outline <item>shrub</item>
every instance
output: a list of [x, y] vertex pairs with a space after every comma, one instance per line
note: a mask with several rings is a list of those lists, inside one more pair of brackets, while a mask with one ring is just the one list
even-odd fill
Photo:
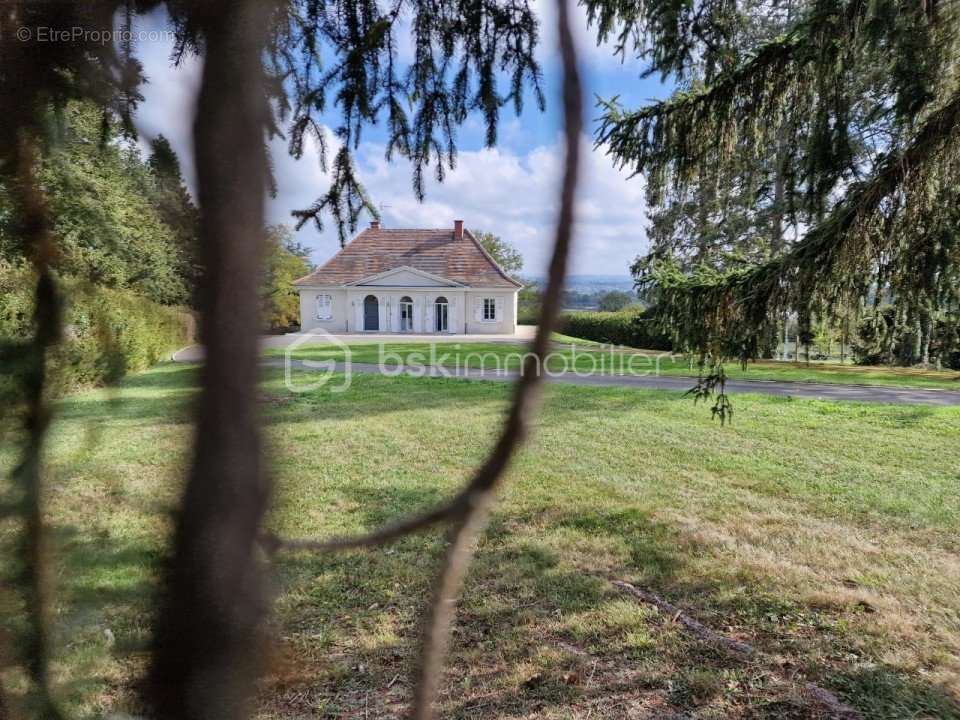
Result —
[[[62, 394], [78, 387], [116, 382], [128, 372], [142, 370], [163, 359], [172, 351], [193, 341], [194, 317], [183, 308], [161, 305], [132, 292], [67, 281], [60, 285], [65, 300], [63, 341], [51, 353], [50, 377], [54, 394]], [[12, 269], [0, 266], [0, 339], [5, 343], [29, 340], [31, 330], [33, 280], [29, 272]]]
[[652, 310], [627, 309], [619, 312], [604, 312], [582, 311], [566, 313], [561, 317], [560, 326], [562, 332], [573, 337], [604, 343], [654, 350], [671, 350], [671, 340], [656, 327], [652, 319]]

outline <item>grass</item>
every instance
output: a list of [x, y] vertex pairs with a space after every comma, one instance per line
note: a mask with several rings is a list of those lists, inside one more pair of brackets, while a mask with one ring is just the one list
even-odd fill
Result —
[[[348, 349], [353, 363], [379, 363], [382, 357], [391, 365], [400, 361], [460, 367], [518, 370], [525, 350], [523, 345], [507, 343], [452, 343], [400, 342], [386, 343], [359, 342], [349, 344], [347, 348], [330, 345], [305, 345], [293, 350], [293, 357], [310, 360], [343, 359]], [[798, 362], [754, 361], [744, 367], [737, 363], [728, 363], [725, 369], [731, 379], [874, 385], [960, 391], [960, 372], [891, 367], [871, 367], [825, 362]], [[570, 338], [561, 337], [561, 341], [546, 362], [552, 370], [567, 367], [603, 373], [631, 372], [680, 376], [696, 376], [699, 368], [687, 358], [665, 352], [615, 349], [581, 341], [569, 343]], [[282, 357], [286, 350], [274, 347], [266, 352], [269, 357]]]
[[[960, 519], [960, 409], [849, 404], [738, 395], [736, 422], [723, 428], [677, 393], [552, 385], [530, 443], [513, 464], [464, 593], [439, 715], [446, 718], [611, 718], [638, 717], [815, 718], [802, 682], [812, 679], [875, 718], [960, 718], [960, 564], [956, 528]], [[49, 511], [57, 543], [57, 683], [75, 717], [99, 717], [111, 709], [137, 711], [131, 688], [145, 664], [156, 575], [188, 450], [187, 409], [196, 375], [190, 366], [165, 365], [127, 380], [119, 389], [79, 393], [60, 402], [49, 450]], [[280, 373], [270, 371], [263, 388], [266, 435], [278, 488], [270, 524], [288, 537], [360, 531], [437, 501], [463, 482], [489, 449], [510, 395], [506, 385], [438, 378], [355, 377], [349, 393], [287, 393]], [[443, 543], [434, 531], [384, 549], [333, 556], [284, 555], [275, 564], [277, 643], [261, 694], [258, 718], [399, 717], [409, 696], [418, 625]], [[673, 620], [619, 593], [608, 580], [619, 577], [660, 594], [714, 629], [758, 646], [766, 659], [750, 663], [726, 657], [684, 634]], [[0, 454], [5, 470], [13, 458]]]

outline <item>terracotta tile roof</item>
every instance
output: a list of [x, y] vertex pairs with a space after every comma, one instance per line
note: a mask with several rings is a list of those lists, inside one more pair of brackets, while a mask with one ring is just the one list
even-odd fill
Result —
[[473, 287], [495, 287], [516, 288], [522, 285], [511, 279], [483, 249], [471, 233], [464, 228], [460, 241], [456, 239], [453, 229], [398, 229], [368, 228], [359, 234], [332, 258], [312, 273], [296, 281], [295, 285], [344, 285], [400, 267], [407, 266]]

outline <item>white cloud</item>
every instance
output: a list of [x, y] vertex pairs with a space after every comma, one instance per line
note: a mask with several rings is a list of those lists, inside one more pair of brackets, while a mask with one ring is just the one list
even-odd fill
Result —
[[[429, 182], [425, 201], [419, 203], [412, 192], [410, 167], [404, 162], [387, 163], [381, 145], [363, 144], [357, 157], [359, 173], [375, 202], [383, 204], [382, 217], [386, 227], [447, 227], [456, 219], [464, 219], [468, 227], [492, 231], [515, 245], [524, 255], [527, 272], [536, 273], [544, 271], [551, 249], [562, 163], [559, 141], [519, 154], [500, 148], [459, 152], [456, 170], [449, 171], [444, 183]], [[632, 259], [646, 248], [643, 181], [637, 178], [627, 181], [626, 174], [615, 169], [602, 152], [592, 151], [590, 138], [583, 136], [584, 158], [578, 209], [577, 237], [571, 272], [625, 274]], [[329, 179], [320, 171], [314, 146], [308, 146], [304, 159], [297, 163], [287, 156], [281, 142], [273, 146], [280, 193], [270, 206], [270, 222], [290, 222], [289, 210], [305, 207], [328, 187]], [[315, 249], [314, 260], [321, 261], [339, 249], [335, 229], [328, 226], [322, 234], [304, 227], [300, 239]]]
[[[449, 172], [444, 183], [428, 182], [426, 201], [419, 203], [413, 195], [410, 166], [402, 160], [386, 163], [381, 145], [363, 142], [357, 155], [360, 175], [375, 202], [387, 205], [383, 213], [386, 225], [396, 227], [446, 227], [456, 218], [464, 219], [468, 227], [493, 231], [518, 247], [524, 256], [528, 273], [542, 272], [549, 257], [562, 156], [558, 138], [549, 136], [520, 119], [503, 118], [500, 148], [459, 151], [457, 169]], [[644, 190], [640, 177], [627, 181], [625, 174], [615, 169], [602, 152], [592, 150], [592, 141], [585, 135], [577, 240], [571, 272], [625, 274], [632, 259], [646, 248]], [[178, 152], [188, 183], [193, 188], [192, 131], [193, 107], [203, 62], [189, 57], [176, 69], [170, 65], [171, 45], [159, 42], [142, 45], [137, 51], [151, 82], [143, 88], [145, 100], [138, 115], [138, 124], [147, 139], [163, 132]], [[268, 202], [268, 222], [294, 224], [289, 212], [306, 207], [329, 187], [329, 178], [320, 171], [315, 146], [308, 143], [304, 159], [296, 161], [289, 157], [284, 139], [275, 139], [271, 145], [278, 185], [278, 196]], [[298, 239], [315, 250], [314, 261], [321, 261], [339, 249], [336, 231], [329, 223], [321, 235], [309, 225], [300, 230]], [[544, 13], [544, 47], [553, 42], [552, 15]], [[162, 17], [148, 16], [147, 21], [162, 25]], [[331, 135], [329, 145], [332, 157], [336, 142]], [[586, 35], [585, 22], [576, 25]]]
[[[142, 62], [147, 81], [140, 89], [144, 99], [136, 119], [136, 123], [142, 147], [145, 153], [149, 152], [149, 142], [160, 134], [166, 136], [178, 154], [185, 180], [192, 191], [196, 185], [193, 159], [192, 124], [195, 108], [195, 101], [202, 73], [202, 59], [194, 55], [185, 56], [177, 68], [172, 65], [172, 40], [140, 42], [135, 49], [137, 58]], [[145, 31], [163, 29], [167, 23], [165, 11], [161, 8], [136, 19], [135, 29]]]

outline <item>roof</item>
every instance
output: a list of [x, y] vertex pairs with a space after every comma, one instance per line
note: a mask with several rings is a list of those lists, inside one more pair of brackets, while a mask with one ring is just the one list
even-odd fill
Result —
[[482, 247], [469, 230], [464, 229], [460, 240], [456, 239], [454, 229], [399, 229], [369, 228], [364, 230], [328, 261], [310, 274], [295, 281], [294, 285], [311, 286], [346, 285], [402, 267], [412, 268], [470, 287], [492, 287], [517, 288], [523, 285], [508, 276]]

